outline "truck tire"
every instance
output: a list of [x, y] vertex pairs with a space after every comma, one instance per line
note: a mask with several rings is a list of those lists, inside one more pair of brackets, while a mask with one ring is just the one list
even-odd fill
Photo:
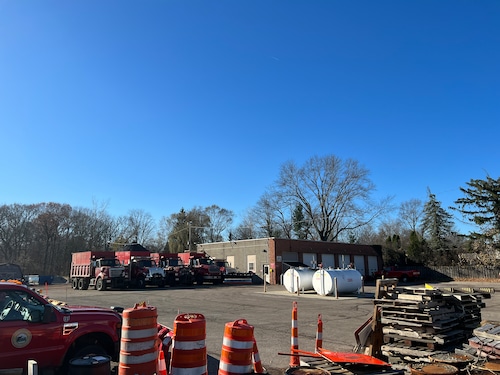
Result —
[[76, 290], [78, 287], [78, 280], [77, 278], [73, 278], [72, 281], [72, 289]]
[[195, 280], [196, 278], [196, 284], [199, 285], [203, 285], [204, 279], [203, 280], [203, 275], [196, 275]]
[[78, 281], [78, 289], [80, 290], [84, 290], [84, 280], [83, 278], [79, 278]]
[[84, 280], [83, 278], [83, 283], [82, 290], [88, 290], [90, 282], [89, 279], [85, 278]]
[[139, 278], [137, 281], [137, 288], [142, 289], [143, 289], [147, 286], [146, 285], [144, 278]]
[[106, 284], [102, 278], [98, 278], [96, 281], [96, 290], [101, 291], [107, 290], [106, 289]]

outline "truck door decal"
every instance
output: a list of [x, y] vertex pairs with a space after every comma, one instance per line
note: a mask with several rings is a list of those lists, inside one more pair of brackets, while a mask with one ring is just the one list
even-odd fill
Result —
[[12, 336], [11, 341], [12, 345], [16, 348], [23, 348], [25, 347], [31, 342], [32, 336], [31, 332], [28, 330], [23, 328], [21, 329], [17, 329]]

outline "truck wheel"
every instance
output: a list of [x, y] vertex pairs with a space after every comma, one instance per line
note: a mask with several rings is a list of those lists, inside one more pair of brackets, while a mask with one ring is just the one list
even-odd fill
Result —
[[137, 288], [142, 289], [144, 289], [146, 285], [145, 282], [146, 281], [142, 278], [139, 278], [137, 281]]
[[78, 280], [75, 278], [73, 278], [72, 281], [72, 289], [76, 290], [78, 287]]
[[83, 290], [84, 288], [84, 281], [81, 277], [79, 280], [78, 278], [78, 288], [79, 290]]
[[87, 279], [83, 279], [83, 283], [82, 290], [88, 290], [89, 286], [89, 280]]
[[203, 276], [201, 275], [197, 275], [196, 278], [196, 283], [199, 285], [203, 285]]
[[81, 348], [77, 348], [77, 349], [75, 353], [75, 358], [86, 357], [84, 356], [94, 355], [98, 355], [104, 356], [102, 355], [107, 355], [106, 351], [102, 346], [93, 344], [94, 345], [88, 345]]
[[102, 278], [98, 278], [96, 282], [96, 288], [98, 291], [102, 291], [106, 290], [106, 284], [103, 280]]

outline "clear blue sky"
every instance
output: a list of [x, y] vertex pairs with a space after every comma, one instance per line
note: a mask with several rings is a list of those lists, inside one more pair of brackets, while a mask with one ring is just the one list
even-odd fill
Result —
[[238, 220], [276, 179], [281, 165], [290, 159], [300, 165], [309, 157], [333, 154], [343, 159], [354, 158], [370, 171], [377, 190], [375, 197], [394, 195], [396, 203], [415, 198], [426, 201], [428, 186], [446, 208], [462, 195], [458, 189], [471, 179], [500, 176], [500, 0], [465, 1], [455, 0], [382, 1], [168, 0], [137, 1], [121, 0], [30, 1], [0, 0], [0, 204], [53, 202], [66, 203], [76, 207], [93, 207], [93, 201], [108, 202], [108, 212], [114, 216], [126, 215], [131, 209], [141, 209], [158, 219], [184, 209], [215, 204], [234, 211]]

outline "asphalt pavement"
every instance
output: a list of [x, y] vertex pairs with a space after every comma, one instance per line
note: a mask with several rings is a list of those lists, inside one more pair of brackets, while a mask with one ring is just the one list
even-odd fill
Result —
[[[314, 291], [297, 294], [290, 293], [281, 285], [267, 285], [265, 289], [262, 285], [208, 285], [188, 287], [168, 287], [161, 289], [152, 286], [142, 290], [73, 290], [69, 284], [57, 284], [42, 288], [49, 298], [72, 304], [91, 305], [104, 307], [117, 306], [130, 309], [138, 302], [157, 307], [158, 322], [172, 328], [178, 314], [191, 313], [203, 314], [206, 320], [206, 343], [208, 358], [209, 375], [217, 375], [225, 326], [238, 320], [244, 320], [253, 327], [259, 353], [263, 365], [270, 374], [283, 374], [290, 363], [290, 356], [278, 353], [290, 353], [292, 312], [293, 303], [297, 302], [298, 343], [301, 350], [314, 351], [318, 315], [321, 314], [323, 325], [323, 348], [335, 351], [352, 351], [356, 343], [354, 332], [369, 319], [373, 312], [375, 286], [367, 285], [358, 293], [336, 297], [332, 296], [319, 296]], [[493, 293], [492, 298], [484, 300], [486, 307], [481, 310], [482, 320], [500, 321], [500, 283], [460, 282], [433, 284], [437, 288], [444, 286], [492, 287], [498, 289], [498, 293]], [[410, 284], [412, 288], [423, 287], [423, 284]]]

